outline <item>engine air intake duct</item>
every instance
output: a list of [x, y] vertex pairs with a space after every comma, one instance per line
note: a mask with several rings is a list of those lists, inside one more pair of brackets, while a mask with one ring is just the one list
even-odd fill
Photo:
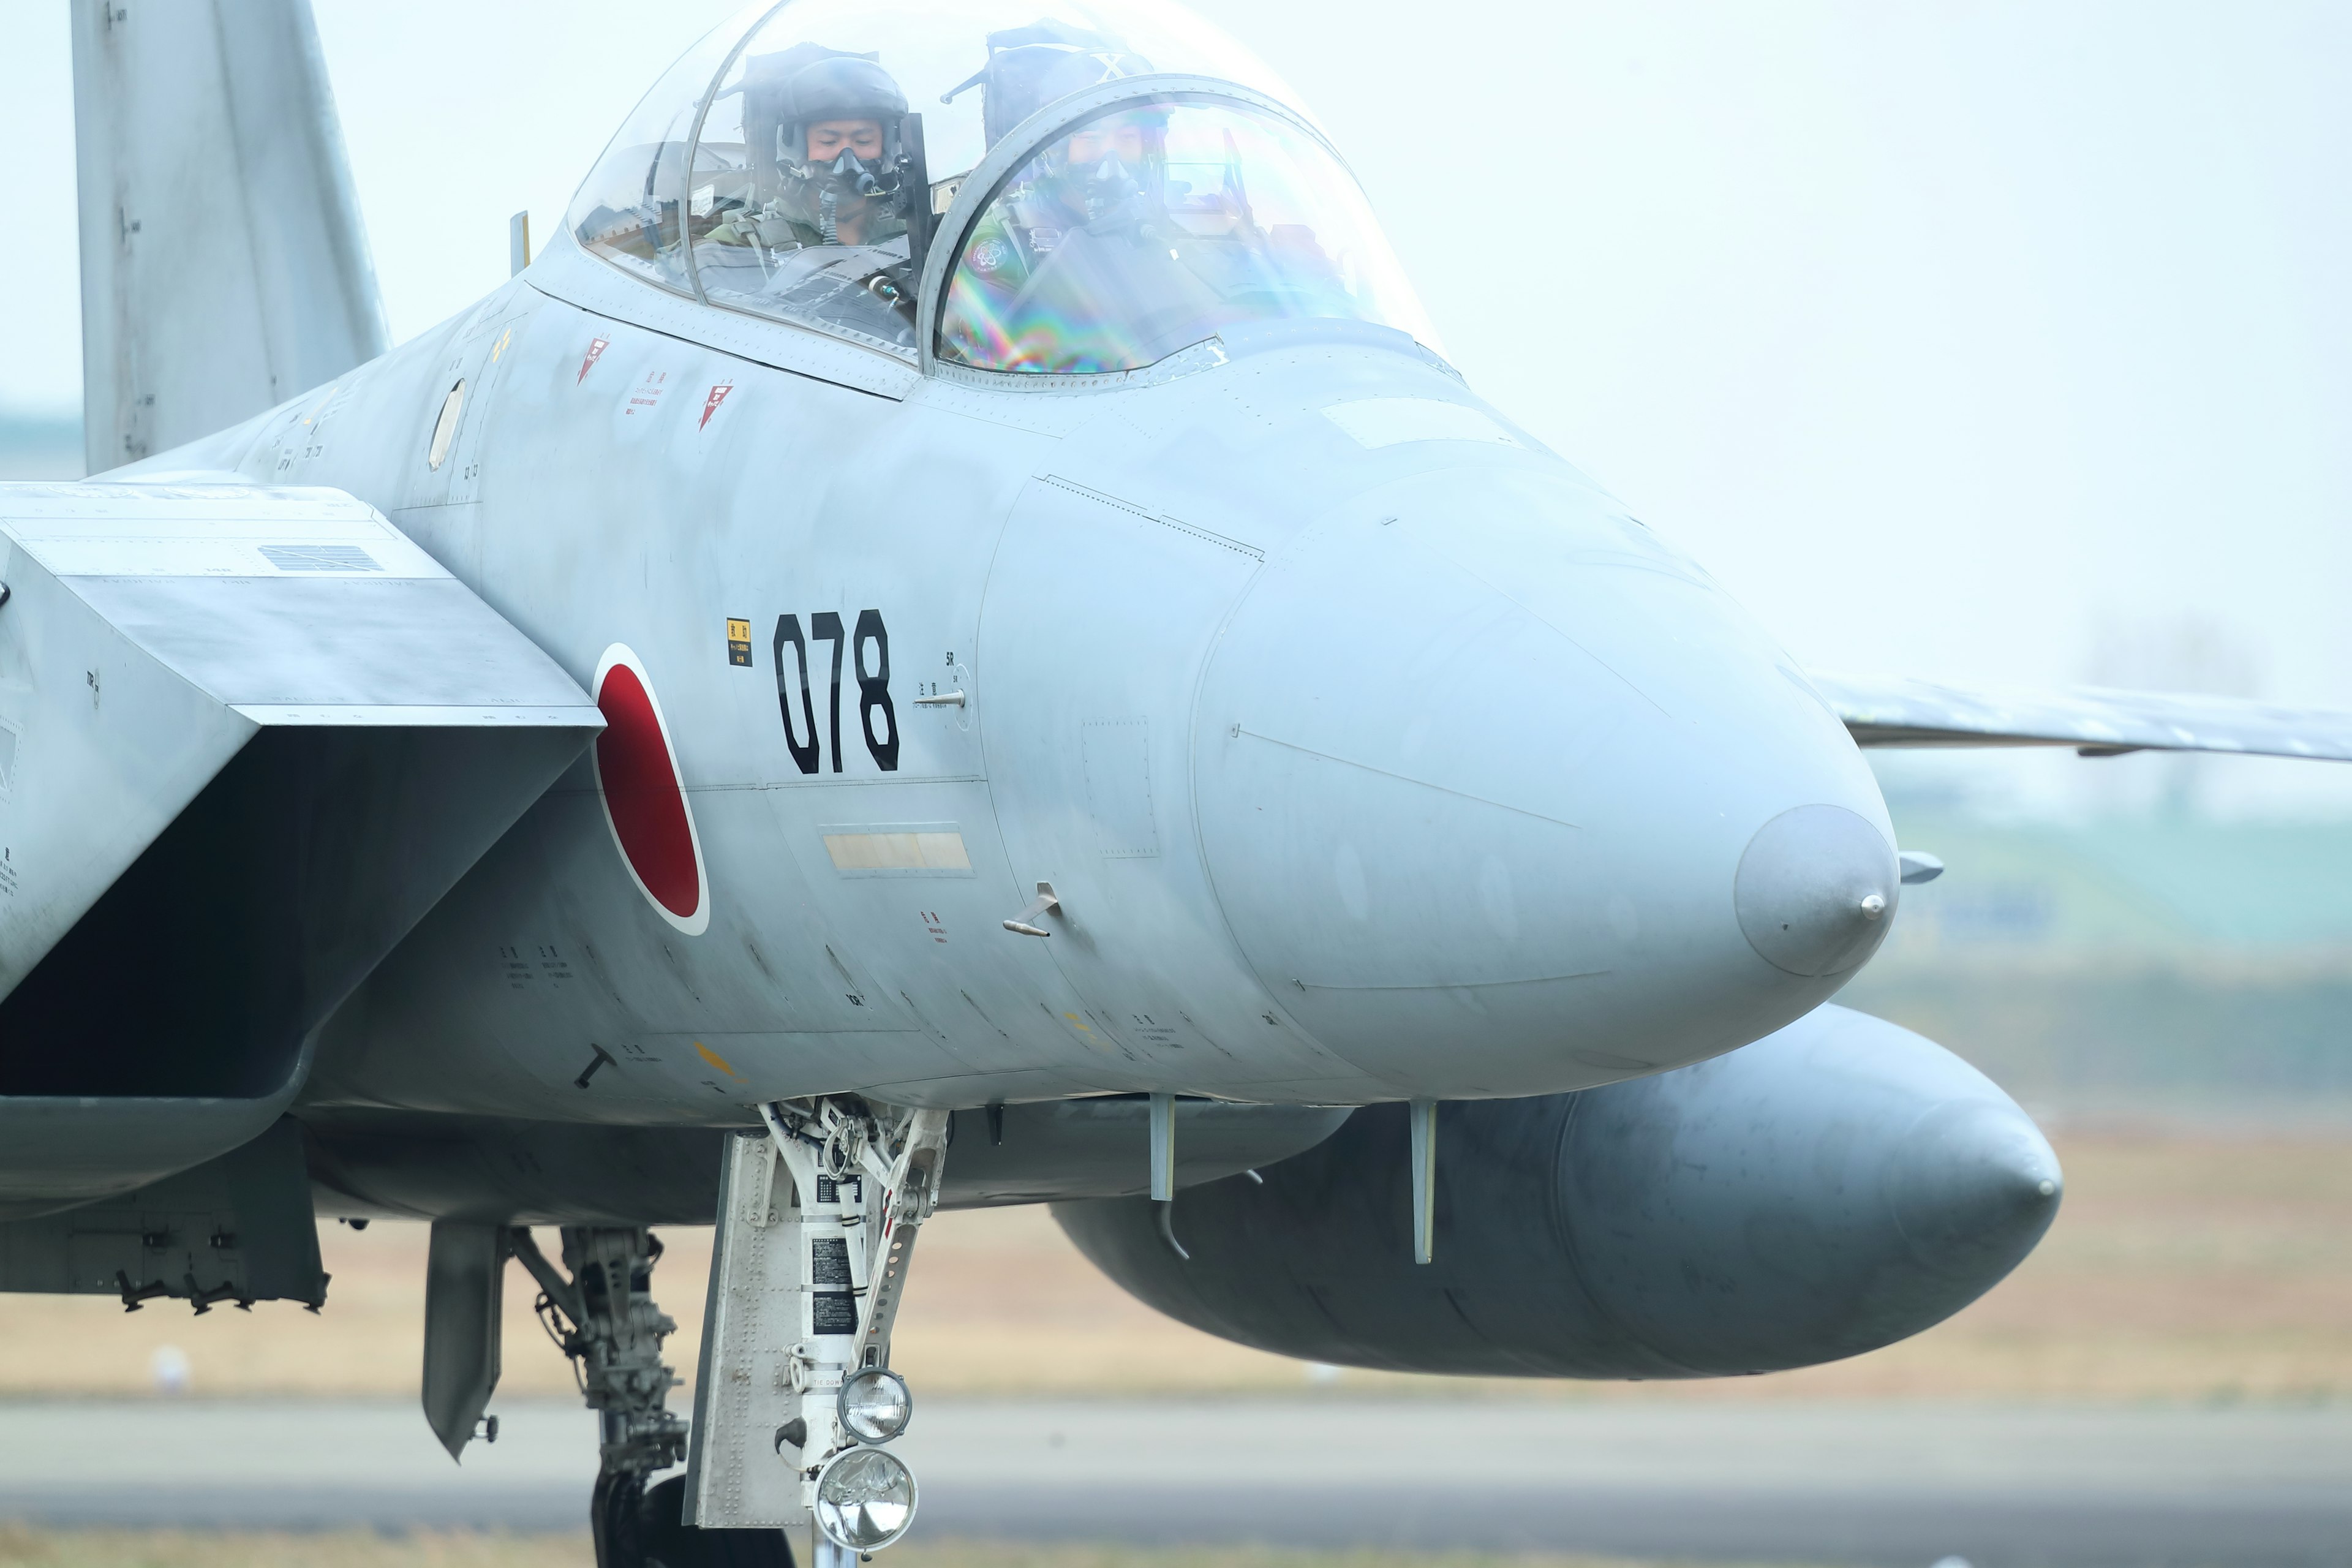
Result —
[[1366, 1108], [1325, 1143], [1261, 1172], [1184, 1190], [1172, 1206], [1172, 1228], [1190, 1260], [1170, 1247], [1150, 1201], [1117, 1199], [1056, 1203], [1054, 1214], [1083, 1252], [1132, 1294], [1194, 1328], [1276, 1353], [1368, 1368], [1481, 1375], [1678, 1378], [1765, 1373], [1853, 1356], [1921, 1331], [1978, 1298], [2022, 1261], [2055, 1217], [2062, 1184], [2056, 1157], [2030, 1118], [1984, 1076], [1925, 1037], [1868, 1016], [1828, 1005], [1770, 1037], [1711, 1061], [1644, 1079], [1558, 1096], [1445, 1104], [1440, 1111], [1434, 1262], [1413, 1263], [1405, 1107]]
[[200, 475], [66, 484], [0, 483], [0, 1218], [32, 1218], [135, 1192], [238, 1149], [274, 1125], [301, 1089], [311, 1033], [592, 742], [604, 718], [563, 668], [371, 507], [341, 491]]

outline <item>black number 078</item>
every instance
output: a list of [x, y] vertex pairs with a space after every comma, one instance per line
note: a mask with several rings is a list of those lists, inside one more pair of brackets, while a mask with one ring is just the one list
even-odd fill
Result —
[[[834, 773], [843, 772], [841, 735], [843, 658], [846, 647], [857, 685], [860, 722], [867, 750], [882, 772], [898, 771], [900, 738], [888, 687], [890, 664], [887, 632], [878, 609], [861, 610], [853, 635], [845, 636], [841, 616], [833, 611], [813, 613], [805, 637], [798, 615], [780, 615], [772, 642], [781, 714], [787, 746], [801, 773], [813, 775], [820, 770], [821, 752], [807, 649], [810, 641], [831, 642], [829, 748]], [[877, 735], [877, 712], [887, 733]], [[788, 664], [784, 652], [789, 646], [793, 657]], [[875, 668], [868, 671], [868, 645]]]

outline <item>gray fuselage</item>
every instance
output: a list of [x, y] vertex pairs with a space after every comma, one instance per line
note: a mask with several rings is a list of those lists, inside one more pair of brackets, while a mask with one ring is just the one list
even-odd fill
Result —
[[[418, 927], [321, 1032], [307, 1101], [623, 1122], [732, 1121], [761, 1100], [845, 1090], [941, 1107], [1139, 1089], [1327, 1104], [1538, 1094], [1590, 1086], [1700, 1059], [1760, 1037], [1820, 1005], [1870, 952], [1894, 913], [1893, 836], [1871, 774], [1833, 712], [1712, 580], [1401, 336], [1324, 324], [1200, 348], [1129, 378], [922, 377], [891, 357], [660, 295], [562, 242], [478, 308], [302, 399], [148, 465], [342, 489], [373, 504], [586, 685], [614, 644], [633, 654], [661, 711], [698, 844], [705, 921], [692, 934], [640, 889], [584, 758]], [[1005, 930], [1044, 881], [1061, 900], [1045, 941]], [[916, 835], [960, 839], [942, 862], [891, 858]], [[457, 383], [466, 387], [435, 468], [435, 428]]]

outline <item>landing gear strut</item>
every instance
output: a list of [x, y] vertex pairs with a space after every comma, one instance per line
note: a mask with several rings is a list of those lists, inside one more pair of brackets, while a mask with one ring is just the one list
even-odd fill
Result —
[[816, 1568], [848, 1568], [863, 1555], [898, 1541], [911, 1523], [918, 1495], [911, 1471], [883, 1447], [903, 1430], [913, 1408], [904, 1381], [887, 1370], [891, 1336], [919, 1227], [937, 1206], [949, 1122], [945, 1110], [896, 1110], [857, 1100], [823, 1100], [761, 1106], [776, 1155], [796, 1187], [808, 1272], [802, 1340], [793, 1351], [793, 1379], [802, 1394], [799, 1453], [803, 1504], [814, 1517]]
[[917, 1499], [912, 1473], [887, 1446], [912, 1416], [912, 1395], [888, 1364], [891, 1334], [918, 1229], [936, 1206], [949, 1119], [945, 1111], [896, 1108], [844, 1096], [761, 1106], [767, 1134], [734, 1138], [723, 1169], [714, 1268], [698, 1394], [696, 1454], [688, 1476], [687, 1516], [699, 1524], [813, 1530], [815, 1568], [846, 1564], [898, 1539], [911, 1522]]
[[781, 1534], [773, 1531], [686, 1529], [680, 1522], [684, 1479], [677, 1477], [648, 1488], [647, 1478], [686, 1458], [688, 1421], [665, 1408], [667, 1394], [679, 1382], [661, 1358], [662, 1342], [677, 1325], [656, 1307], [649, 1292], [651, 1270], [660, 1256], [660, 1243], [644, 1227], [566, 1226], [562, 1229], [563, 1270], [555, 1268], [525, 1228], [512, 1232], [512, 1250], [541, 1287], [536, 1308], [551, 1336], [572, 1362], [586, 1403], [600, 1415], [599, 1471], [591, 1508], [597, 1568], [791, 1568], [791, 1555]]

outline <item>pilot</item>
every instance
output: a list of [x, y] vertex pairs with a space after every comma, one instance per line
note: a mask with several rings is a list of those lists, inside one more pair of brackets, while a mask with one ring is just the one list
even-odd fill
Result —
[[772, 194], [756, 216], [740, 211], [707, 237], [719, 244], [744, 245], [753, 237], [772, 250], [823, 246], [874, 246], [907, 234], [908, 167], [901, 146], [908, 101], [893, 78], [874, 58], [803, 44], [755, 65], [747, 83], [747, 133], [753, 145], [772, 144], [773, 159], [759, 183]]
[[[966, 251], [967, 264], [981, 283], [1013, 289], [1073, 230], [1141, 230], [1156, 211], [1164, 112], [1135, 108], [1097, 120], [1041, 150], [1012, 199], [994, 205], [975, 228]], [[986, 117], [992, 126], [1003, 114], [1005, 130], [1042, 107], [1103, 83], [1151, 71], [1151, 62], [1106, 37], [1042, 23], [1020, 35], [1054, 33], [1053, 39], [1026, 41], [1015, 48], [997, 48], [1002, 34], [992, 36]]]

